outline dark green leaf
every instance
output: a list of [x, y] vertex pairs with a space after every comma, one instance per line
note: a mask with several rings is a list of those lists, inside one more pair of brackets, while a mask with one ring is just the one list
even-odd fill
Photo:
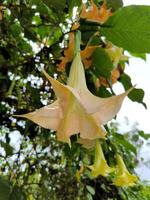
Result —
[[51, 14], [52, 12], [49, 7], [45, 4], [44, 3], [42, 0], [33, 0], [31, 1], [32, 5], [36, 5], [36, 11], [43, 15]]
[[46, 28], [44, 25], [36, 28], [35, 29], [36, 33], [40, 36], [41, 39], [45, 39], [44, 38], [49, 36], [51, 32], [51, 28], [47, 26]]
[[4, 178], [0, 177], [0, 200], [9, 200], [10, 190], [11, 189], [10, 185]]
[[39, 90], [36, 88], [31, 87], [30, 89], [33, 95], [32, 96], [32, 100], [31, 100], [33, 104], [33, 105], [37, 105], [38, 108], [39, 106], [40, 108], [41, 104], [39, 93]]
[[11, 34], [15, 37], [19, 37], [22, 31], [22, 28], [19, 23], [14, 23], [16, 24], [12, 24], [10, 28], [10, 30]]
[[11, 145], [2, 141], [0, 141], [1, 148], [2, 147], [3, 147], [7, 156], [11, 156], [13, 153], [13, 148], [14, 147], [10, 146]]
[[20, 188], [16, 186], [12, 187], [10, 183], [2, 177], [0, 177], [0, 200], [26, 200], [26, 196], [25, 195]]
[[112, 0], [106, 0], [107, 7], [108, 7], [109, 9], [110, 7], [113, 12], [117, 10], [121, 7], [123, 7], [123, 1], [121, 0], [114, 0], [116, 1]]
[[30, 52], [31, 52], [32, 49], [29, 43], [28, 43], [24, 40], [22, 39], [18, 41], [18, 47], [20, 48], [23, 53]]
[[0, 73], [0, 80], [5, 79], [5, 76], [2, 75], [2, 73]]
[[92, 56], [93, 64], [95, 73], [98, 77], [101, 76], [102, 76], [109, 79], [110, 75], [111, 75], [111, 71], [113, 68], [113, 64], [110, 59], [110, 58], [107, 53], [106, 53], [104, 49], [100, 48], [97, 48], [94, 52]]
[[124, 74], [121, 75], [120, 80], [120, 81], [123, 85], [125, 89], [126, 90], [127, 90], [132, 87], [131, 79], [128, 75], [124, 73]]
[[30, 40], [34, 41], [35, 43], [37, 40], [36, 33], [32, 32], [30, 29], [25, 27], [24, 29], [24, 33], [25, 37], [29, 39]]
[[58, 11], [59, 9], [59, 13], [61, 11], [65, 8], [65, 5], [66, 1], [64, 0], [59, 1], [61, 0], [54, 0], [56, 1], [50, 0], [43, 0], [43, 1], [49, 8], [53, 8]]
[[59, 39], [62, 35], [62, 33], [59, 28], [57, 28], [59, 29], [55, 28], [52, 33], [48, 42], [48, 43], [50, 46], [54, 44], [55, 42], [59, 40]]
[[117, 133], [113, 133], [113, 137], [114, 137], [117, 144], [119, 145], [119, 144], [123, 145], [126, 149], [128, 151], [132, 151], [135, 155], [137, 153], [136, 148], [130, 143], [125, 139], [124, 135], [118, 134]]
[[115, 12], [107, 21], [104, 25], [101, 30], [101, 33], [109, 40], [116, 45], [122, 47], [127, 50], [133, 52], [139, 53], [143, 53], [150, 52], [150, 28], [149, 24], [150, 20], [150, 6], [143, 6], [136, 5], [132, 6], [124, 7]]
[[73, 8], [77, 6], [80, 7], [80, 6], [82, 2], [81, 0], [69, 0], [68, 4], [69, 8], [69, 13], [72, 14], [73, 14]]
[[144, 131], [140, 131], [138, 132], [140, 136], [147, 140], [148, 139], [150, 138], [150, 134], [144, 133]]
[[5, 63], [5, 59], [4, 59], [3, 55], [0, 55], [0, 64], [1, 64]]
[[108, 97], [112, 96], [110, 92], [105, 88], [107, 87], [102, 86], [99, 88], [98, 95], [99, 93], [99, 97]]
[[98, 46], [100, 42], [100, 37], [98, 35], [94, 35], [90, 41], [89, 44], [90, 45], [92, 46], [93, 44], [93, 46], [96, 45]]
[[145, 108], [147, 108], [146, 104], [143, 102], [144, 94], [144, 90], [140, 89], [135, 89], [137, 88], [133, 89], [129, 94], [128, 97], [133, 101], [140, 103], [142, 103]]
[[[133, 101], [140, 103], [146, 108], [148, 107], [146, 105], [143, 101], [144, 95], [144, 91], [141, 89], [134, 88], [129, 94], [128, 97]], [[126, 90], [127, 90], [132, 87], [131, 79], [128, 75], [124, 73], [125, 74], [122, 74], [119, 81], [121, 82], [125, 89]]]
[[9, 198], [9, 200], [26, 200], [26, 196], [25, 195], [19, 187], [15, 186], [12, 190], [11, 194]]

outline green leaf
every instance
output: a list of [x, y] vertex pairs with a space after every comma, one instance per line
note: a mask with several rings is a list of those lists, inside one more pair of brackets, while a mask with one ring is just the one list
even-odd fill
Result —
[[114, 138], [115, 138], [115, 142], [119, 145], [119, 144], [123, 145], [126, 149], [126, 150], [131, 151], [135, 154], [137, 153], [136, 148], [130, 143], [125, 139], [124, 135], [119, 134], [115, 133], [112, 133]]
[[113, 95], [105, 88], [107, 87], [101, 86], [98, 91], [98, 92], [99, 95], [97, 96], [102, 97], [109, 97]]
[[102, 76], [108, 79], [109, 79], [109, 78], [111, 74], [111, 72], [113, 68], [113, 63], [112, 63], [110, 58], [103, 48], [99, 48], [101, 47], [97, 48], [94, 52], [92, 56], [92, 58], [94, 69], [95, 74], [99, 77], [100, 76]]
[[41, 20], [40, 16], [36, 15], [34, 17], [33, 15], [32, 22], [33, 23], [35, 23], [33, 24], [37, 26], [41, 24], [42, 24], [42, 20]]
[[80, 7], [82, 2], [82, 0], [69, 0], [69, 5], [68, 3], [69, 9], [69, 14], [73, 14], [73, 8], [77, 6], [78, 7]]
[[127, 90], [132, 87], [131, 79], [127, 74], [123, 73], [120, 78], [120, 81], [123, 85], [125, 89], [126, 90]]
[[45, 3], [41, 0], [31, 0], [31, 4], [34, 5], [36, 5], [36, 11], [40, 13], [45, 14], [47, 15], [50, 11], [48, 7], [47, 8], [46, 4], [43, 4]]
[[121, 0], [114, 0], [116, 1], [112, 0], [106, 0], [107, 7], [108, 7], [109, 9], [110, 7], [113, 12], [117, 10], [121, 7], [123, 7], [123, 1]]
[[41, 39], [43, 39], [47, 37], [48, 37], [51, 32], [51, 28], [47, 26], [47, 27], [43, 25], [43, 26], [38, 27], [34, 29], [38, 35], [39, 35]]
[[135, 53], [129, 52], [131, 56], [137, 57], [142, 59], [142, 60], [146, 61], [146, 53]]
[[150, 18], [150, 6], [138, 5], [133, 5], [135, 6], [130, 6], [124, 7], [115, 12], [106, 22], [102, 27], [101, 30], [102, 35], [106, 36], [106, 38], [116, 45], [125, 49], [132, 52], [141, 53], [146, 53], [150, 52], [150, 24], [149, 26]]
[[54, 29], [53, 27], [53, 32], [51, 33], [50, 38], [48, 42], [49, 47], [50, 46], [54, 44], [55, 42], [59, 40], [59, 39], [62, 35], [62, 33], [58, 27], [58, 29], [56, 28]]
[[32, 96], [32, 100], [30, 101], [34, 104], [32, 105], [37, 105], [38, 107], [41, 106], [41, 103], [39, 94], [39, 90], [36, 88], [31, 87], [30, 89], [32, 94], [34, 94]]
[[0, 200], [25, 200], [27, 199], [25, 194], [22, 192], [21, 188], [20, 188], [17, 186], [12, 187], [10, 183], [2, 177], [0, 177]]
[[95, 189], [89, 185], [86, 185], [86, 187], [88, 191], [91, 195], [95, 195]]
[[3, 55], [0, 55], [0, 64], [4, 64], [5, 62], [5, 57], [4, 59]]
[[100, 37], [101, 36], [95, 35], [92, 37], [91, 38], [89, 41], [89, 45], [94, 46], [98, 45], [97, 46], [99, 45]]
[[31, 44], [28, 44], [25, 40], [21, 39], [18, 41], [18, 46], [23, 53], [28, 53], [32, 51], [32, 49], [30, 45]]
[[[143, 101], [144, 95], [144, 91], [141, 89], [134, 88], [129, 94], [128, 96], [132, 101], [140, 103], [146, 108], [148, 107], [146, 105]], [[126, 73], [122, 74], [119, 81], [121, 82], [125, 89], [126, 90], [127, 90], [132, 87], [133, 87], [131, 82], [131, 78], [126, 74], [124, 74]]]
[[148, 139], [150, 138], [150, 134], [144, 133], [144, 131], [140, 131], [138, 132], [140, 136], [147, 140]]
[[11, 25], [10, 28], [10, 33], [15, 37], [19, 37], [22, 31], [22, 28], [18, 22], [16, 22], [16, 23]]
[[19, 187], [15, 186], [13, 189], [9, 198], [9, 200], [26, 200], [26, 196], [25, 195], [21, 189]]
[[10, 146], [11, 145], [2, 141], [0, 141], [0, 144], [2, 148], [4, 148], [6, 155], [7, 156], [11, 156], [13, 153], [13, 148], [14, 147]]
[[147, 107], [145, 103], [143, 101], [144, 95], [144, 91], [141, 89], [135, 89], [137, 88], [133, 89], [129, 94], [128, 97], [133, 101], [143, 104], [143, 105], [147, 110]]
[[10, 190], [11, 189], [10, 185], [4, 178], [0, 177], [0, 200], [9, 200]]
[[93, 198], [91, 194], [89, 192], [87, 195], [87, 200], [93, 200]]
[[49, 8], [53, 8], [58, 11], [59, 9], [59, 12], [63, 10], [65, 7], [65, 5], [66, 1], [64, 0], [59, 1], [61, 0], [54, 0], [56, 1], [52, 0], [43, 0], [43, 1]]

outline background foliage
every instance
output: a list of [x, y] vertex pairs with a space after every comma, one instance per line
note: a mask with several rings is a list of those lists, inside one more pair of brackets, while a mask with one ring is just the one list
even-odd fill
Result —
[[[44, 0], [5, 0], [0, 3], [0, 96], [1, 100], [0, 105], [1, 121], [0, 130], [0, 200], [27, 200], [69, 199], [106, 200], [111, 199], [115, 200], [128, 199], [149, 199], [149, 187], [140, 182], [136, 186], [129, 188], [118, 188], [112, 184], [110, 178], [99, 177], [96, 179], [91, 179], [88, 174], [82, 175], [80, 181], [77, 178], [76, 173], [80, 168], [83, 162], [88, 163], [89, 159], [84, 148], [74, 142], [71, 149], [68, 145], [56, 141], [55, 132], [41, 128], [29, 121], [17, 119], [12, 116], [15, 113], [20, 114], [29, 112], [39, 108], [53, 101], [55, 98], [53, 91], [47, 80], [43, 77], [40, 70], [43, 66], [49, 74], [56, 76], [62, 82], [66, 82], [70, 65], [70, 61], [63, 72], [58, 71], [58, 66], [61, 62], [60, 58], [64, 55], [64, 50], [68, 45], [68, 34], [71, 30], [72, 25], [75, 20], [80, 22], [80, 30], [82, 34], [82, 44], [81, 48], [84, 49], [89, 41], [91, 45], [101, 46], [93, 52], [92, 59], [92, 66], [86, 70], [86, 76], [88, 88], [96, 95], [102, 97], [110, 96], [114, 94], [113, 87], [111, 81], [111, 74], [113, 67], [113, 62], [105, 50], [106, 44], [103, 37], [128, 51], [133, 55], [144, 58], [146, 52], [150, 52], [150, 27], [148, 22], [150, 14], [150, 8], [145, 6], [133, 6], [122, 8], [123, 4], [121, 0], [114, 1], [110, 0], [106, 1], [107, 6], [114, 13], [105, 23], [101, 25], [97, 23], [75, 18], [75, 6], [81, 12], [81, 0], [60, 1]], [[129, 133], [124, 134], [119, 132], [116, 124], [110, 124], [105, 127], [108, 132], [108, 139], [103, 146], [105, 155], [109, 163], [114, 163], [113, 152], [117, 149], [123, 156], [128, 169], [132, 172], [137, 165], [139, 158], [138, 150], [141, 146], [143, 140], [148, 140], [150, 135], [136, 129], [132, 129]], [[131, 78], [125, 72], [125, 60], [117, 63], [119, 74], [118, 80], [126, 90], [132, 86]], [[143, 101], [144, 93], [143, 89], [134, 89], [129, 96], [130, 100], [142, 103], [146, 108], [146, 104]], [[102, 76], [105, 80], [105, 84], [97, 85], [97, 81]], [[96, 0], [96, 5], [100, 7], [103, 2]], [[93, 151], [91, 151], [89, 156], [93, 156]], [[95, 35], [98, 31], [99, 35]]]

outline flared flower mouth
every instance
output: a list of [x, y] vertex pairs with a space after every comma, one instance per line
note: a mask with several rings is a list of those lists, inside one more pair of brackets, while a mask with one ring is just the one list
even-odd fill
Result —
[[134, 175], [130, 174], [126, 167], [124, 162], [122, 158], [119, 154], [116, 155], [117, 165], [117, 175], [114, 181], [114, 185], [119, 186], [132, 186], [138, 181], [138, 177]]
[[76, 37], [77, 46], [74, 58], [71, 66], [67, 86], [61, 83], [50, 76], [43, 70], [43, 72], [46, 77], [50, 82], [56, 95], [57, 99], [54, 103], [51, 104], [33, 112], [21, 115], [15, 115], [17, 116], [26, 118], [31, 120], [35, 123], [45, 128], [50, 129], [57, 131], [57, 139], [60, 141], [66, 142], [70, 144], [70, 138], [72, 135], [80, 133], [80, 138], [92, 140], [99, 138], [105, 138], [106, 133], [102, 125], [105, 124], [113, 118], [117, 114], [121, 107], [122, 103], [124, 99], [132, 89], [132, 88], [124, 93], [117, 96], [113, 96], [108, 98], [101, 98], [93, 95], [88, 89], [86, 84], [86, 80], [85, 76], [84, 67], [81, 60], [80, 49], [80, 41], [79, 37]]
[[109, 167], [106, 160], [105, 159], [102, 149], [101, 145], [99, 141], [100, 140], [96, 140], [95, 149], [94, 161], [93, 165], [88, 166], [88, 167], [91, 171], [91, 176], [94, 177], [94, 178], [100, 176], [98, 175], [106, 176], [110, 173], [114, 171], [114, 168]]

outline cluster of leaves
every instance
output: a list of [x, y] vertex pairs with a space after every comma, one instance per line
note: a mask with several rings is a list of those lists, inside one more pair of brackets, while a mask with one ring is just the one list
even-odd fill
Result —
[[[61, 1], [43, 0], [26, 0], [22, 1], [16, 0], [4, 0], [0, 5], [0, 83], [1, 87], [0, 96], [1, 100], [0, 105], [1, 121], [0, 130], [0, 176], [0, 200], [10, 200], [26, 199], [31, 200], [37, 199], [39, 200], [48, 199], [89, 199], [130, 199], [130, 196], [137, 195], [139, 188], [144, 188], [140, 185], [130, 189], [123, 189], [113, 186], [110, 180], [103, 177], [99, 177], [94, 180], [85, 175], [81, 176], [81, 180], [79, 182], [75, 175], [77, 170], [81, 167], [82, 163], [90, 159], [86, 157], [86, 150], [74, 142], [71, 149], [67, 145], [56, 142], [54, 132], [40, 128], [29, 121], [17, 120], [11, 116], [15, 113], [20, 114], [29, 112], [41, 107], [49, 103], [55, 99], [54, 93], [48, 83], [41, 75], [39, 68], [44, 66], [51, 75], [56, 75], [61, 82], [66, 82], [70, 63], [67, 63], [65, 71], [61, 73], [57, 70], [63, 53], [62, 48], [66, 47], [68, 39], [67, 35], [71, 30], [71, 26], [75, 22], [74, 15], [76, 6], [81, 12], [82, 4], [80, 0]], [[111, 82], [111, 72], [113, 68], [113, 63], [105, 49], [108, 40], [117, 46], [121, 47], [138, 57], [144, 57], [146, 52], [150, 52], [149, 46], [150, 41], [149, 36], [150, 31], [149, 22], [149, 18], [150, 8], [145, 6], [136, 6], [124, 7], [121, 0], [114, 1], [108, 0], [106, 2], [107, 8], [111, 8], [113, 14], [105, 23], [101, 24], [89, 21], [85, 19], [79, 19], [83, 44], [81, 49], [84, 49], [90, 41], [90, 45], [99, 46], [92, 55], [92, 66], [86, 70], [86, 76], [88, 88], [96, 95], [102, 97], [106, 97], [114, 94]], [[127, 167], [132, 171], [136, 165], [137, 150], [136, 145], [129, 142], [124, 135], [118, 133], [114, 126], [106, 127], [108, 132], [108, 138], [103, 146], [105, 155], [110, 164], [114, 162], [113, 155], [116, 150], [120, 152], [125, 158]], [[123, 85], [126, 90], [132, 86], [131, 79], [124, 71], [124, 62], [120, 61], [118, 64], [120, 74], [118, 81]], [[132, 100], [141, 103], [146, 106], [143, 101], [144, 93], [143, 89], [134, 89], [128, 97]], [[101, 77], [105, 78], [108, 83], [97, 87], [97, 80]], [[139, 200], [144, 194], [148, 196], [146, 186], [138, 196]], [[138, 137], [148, 137], [142, 132], [137, 132]], [[97, 6], [101, 7], [104, 1], [95, 1]], [[15, 145], [12, 143], [15, 139]], [[92, 151], [90, 156], [92, 157], [93, 153]], [[18, 138], [17, 142], [14, 137]], [[106, 36], [106, 40], [102, 39]]]

